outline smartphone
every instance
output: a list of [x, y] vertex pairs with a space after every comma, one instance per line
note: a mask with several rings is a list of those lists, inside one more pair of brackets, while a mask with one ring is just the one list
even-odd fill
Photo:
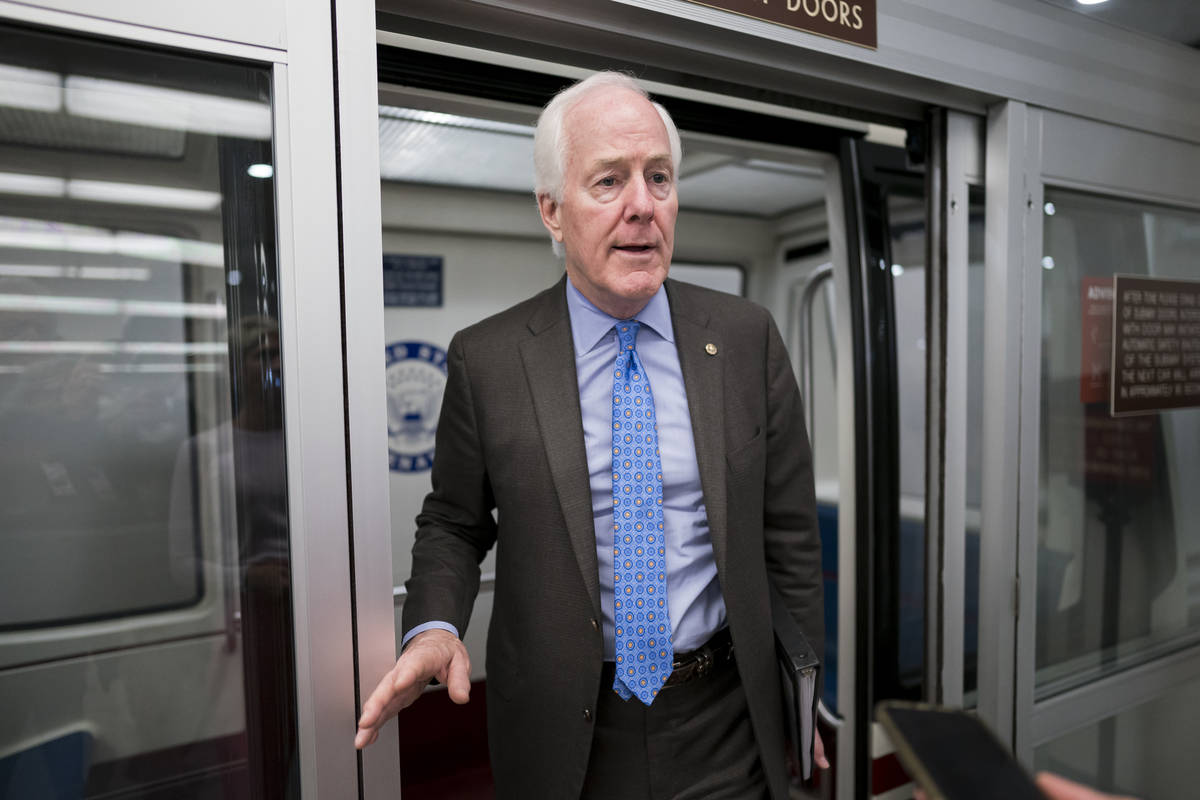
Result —
[[902, 701], [884, 701], [877, 706], [877, 718], [893, 741], [901, 764], [930, 800], [1047, 800], [1030, 775], [1015, 759], [994, 734], [977, 717], [962, 710]]

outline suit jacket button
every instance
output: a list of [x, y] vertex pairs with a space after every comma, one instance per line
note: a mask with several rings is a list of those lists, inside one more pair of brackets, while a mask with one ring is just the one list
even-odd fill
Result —
[[599, 632], [600, 628], [598, 621], [594, 618], [590, 618], [590, 623], [594, 631]]
[[590, 723], [592, 720], [592, 713], [590, 708], [585, 708], [583, 711], [584, 720]]

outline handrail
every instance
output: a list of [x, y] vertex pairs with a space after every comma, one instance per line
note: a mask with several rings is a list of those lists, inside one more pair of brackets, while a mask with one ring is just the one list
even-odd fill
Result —
[[[815, 268], [801, 285], [798, 301], [793, 304], [793, 316], [796, 321], [796, 331], [798, 335], [797, 348], [802, 395], [806, 410], [808, 434], [811, 442], [815, 434], [815, 419], [813, 349], [813, 321], [812, 306], [817, 293], [833, 275], [833, 263], [825, 263]], [[832, 300], [827, 290], [824, 294], [826, 306], [826, 321], [828, 328], [828, 338], [832, 355], [831, 362], [836, 376], [836, 343], [834, 334]]]
[[[832, 294], [825, 286], [834, 274], [832, 262], [827, 262], [813, 269], [802, 283], [793, 284], [790, 320], [794, 323], [792, 338], [798, 362], [798, 370], [806, 416], [810, 447], [814, 447], [815, 427], [814, 342], [812, 308], [818, 292], [824, 288], [825, 315], [830, 353], [831, 368], [836, 376], [836, 343], [834, 323], [834, 308]], [[837, 731], [845, 726], [845, 719], [831, 711], [820, 699], [817, 705], [818, 718]]]
[[845, 719], [829, 710], [822, 700], [818, 700], [818, 717], [833, 729], [839, 729], [845, 725]]

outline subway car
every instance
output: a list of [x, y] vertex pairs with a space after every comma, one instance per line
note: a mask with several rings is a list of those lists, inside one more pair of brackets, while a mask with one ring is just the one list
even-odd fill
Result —
[[464, 640], [472, 657], [472, 701], [459, 707], [433, 685], [363, 752], [352, 746], [360, 705], [397, 657], [416, 517], [427, 491], [452, 334], [553, 284], [563, 272], [533, 202], [533, 127], [542, 106], [560, 89], [600, 68], [630, 72], [673, 116], [683, 141], [673, 278], [752, 299], [769, 310], [785, 340], [807, 409], [822, 550], [826, 641], [818, 719], [832, 768], [792, 786], [795, 798], [911, 798], [914, 787], [875, 711], [882, 700], [913, 700], [966, 709], [985, 723], [1021, 764], [1148, 800], [1192, 797], [1200, 780], [1200, 492], [1200, 350], [1200, 13], [1186, 3], [1077, 5], [1075, 0], [927, 0], [757, 4], [726, 0], [378, 0], [212, 0], [203, 7], [108, 0], [0, 0], [0, 798], [491, 798], [484, 685], [496, 554], [480, 563], [481, 589]]

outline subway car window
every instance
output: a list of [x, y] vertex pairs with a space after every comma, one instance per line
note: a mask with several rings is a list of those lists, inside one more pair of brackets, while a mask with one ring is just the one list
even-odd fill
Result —
[[16, 27], [0, 27], [0, 708], [0, 788], [6, 797], [281, 797], [298, 795], [290, 565], [279, 341], [270, 70]]
[[[1045, 193], [1039, 527], [1037, 559], [1036, 679], [1039, 698], [1196, 642], [1200, 635], [1200, 502], [1195, 487], [1200, 484], [1200, 409], [1172, 409], [1136, 416], [1109, 416], [1114, 273], [1189, 281], [1200, 279], [1200, 214], [1048, 188]], [[1186, 326], [1196, 327], [1200, 312], [1185, 302], [1151, 322], [1177, 328], [1184, 350], [1158, 350], [1130, 367], [1150, 367], [1160, 380], [1194, 382], [1200, 374], [1200, 356], [1188, 349]], [[1156, 728], [1177, 739], [1181, 730], [1165, 724]], [[1118, 326], [1145, 321], [1133, 315], [1116, 320]]]

